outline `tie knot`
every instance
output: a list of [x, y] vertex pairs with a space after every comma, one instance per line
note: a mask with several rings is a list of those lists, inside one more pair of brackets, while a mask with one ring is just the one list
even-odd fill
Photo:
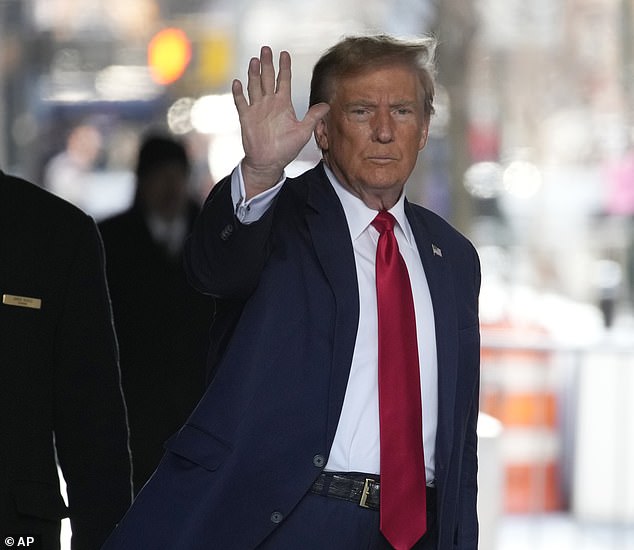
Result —
[[371, 223], [380, 234], [393, 230], [395, 224], [395, 220], [394, 216], [385, 210], [381, 210], [374, 219]]

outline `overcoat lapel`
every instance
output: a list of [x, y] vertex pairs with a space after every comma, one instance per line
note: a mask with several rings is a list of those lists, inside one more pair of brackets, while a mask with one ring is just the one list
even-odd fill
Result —
[[442, 469], [449, 457], [453, 438], [453, 423], [458, 374], [458, 328], [455, 295], [450, 282], [454, 280], [450, 273], [451, 267], [447, 256], [451, 254], [451, 250], [443, 249], [443, 244], [438, 236], [432, 235], [421, 216], [416, 215], [411, 205], [406, 200], [405, 211], [416, 241], [425, 272], [431, 296], [434, 314], [438, 368], [438, 419], [436, 445], [436, 457], [437, 475], [442, 475]]
[[328, 447], [332, 443], [338, 422], [347, 385], [357, 331], [359, 315], [359, 304], [358, 285], [353, 250], [348, 227], [343, 208], [323, 169], [321, 164], [311, 171], [308, 190], [306, 219], [316, 254], [334, 295], [336, 305], [333, 350], [333, 355], [330, 362], [330, 394], [328, 406]]

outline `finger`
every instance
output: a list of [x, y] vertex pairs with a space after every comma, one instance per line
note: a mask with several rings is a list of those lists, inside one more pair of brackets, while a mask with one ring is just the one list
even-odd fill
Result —
[[291, 59], [290, 54], [286, 51], [281, 51], [279, 59], [279, 69], [276, 84], [276, 92], [290, 97], [291, 91]]
[[248, 91], [249, 100], [251, 104], [262, 96], [261, 79], [260, 71], [261, 69], [261, 64], [259, 59], [255, 57], [252, 57], [249, 63], [248, 70], [247, 93]]
[[242, 84], [240, 80], [235, 79], [232, 83], [232, 93], [235, 105], [238, 112], [239, 116], [247, 109], [248, 105], [247, 101], [244, 95]]
[[303, 125], [311, 127], [313, 131], [318, 122], [326, 116], [330, 109], [330, 105], [326, 103], [318, 103], [312, 106], [311, 106], [301, 123]]
[[266, 46], [262, 46], [260, 54], [261, 84], [262, 95], [272, 95], [275, 91], [275, 71], [273, 63], [272, 51], [270, 47]]

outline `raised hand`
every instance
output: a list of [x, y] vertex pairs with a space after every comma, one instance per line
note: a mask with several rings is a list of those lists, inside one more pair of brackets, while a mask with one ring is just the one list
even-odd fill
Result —
[[284, 169], [299, 153], [310, 138], [319, 120], [325, 116], [329, 109], [328, 105], [323, 103], [312, 106], [302, 121], [298, 120], [291, 99], [291, 59], [288, 52], [282, 51], [279, 57], [279, 71], [276, 79], [271, 48], [265, 45], [261, 50], [259, 59], [254, 57], [249, 62], [247, 89], [249, 101], [245, 98], [242, 83], [238, 80], [233, 80], [232, 91], [234, 100], [239, 116], [245, 157], [242, 162], [242, 169], [247, 196], [249, 198], [273, 186], [279, 181]]

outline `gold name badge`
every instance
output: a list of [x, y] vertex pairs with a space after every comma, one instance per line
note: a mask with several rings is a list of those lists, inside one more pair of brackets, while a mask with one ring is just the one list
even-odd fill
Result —
[[28, 308], [35, 309], [41, 309], [42, 299], [29, 297], [6, 294], [3, 294], [2, 299], [2, 303], [6, 305]]

